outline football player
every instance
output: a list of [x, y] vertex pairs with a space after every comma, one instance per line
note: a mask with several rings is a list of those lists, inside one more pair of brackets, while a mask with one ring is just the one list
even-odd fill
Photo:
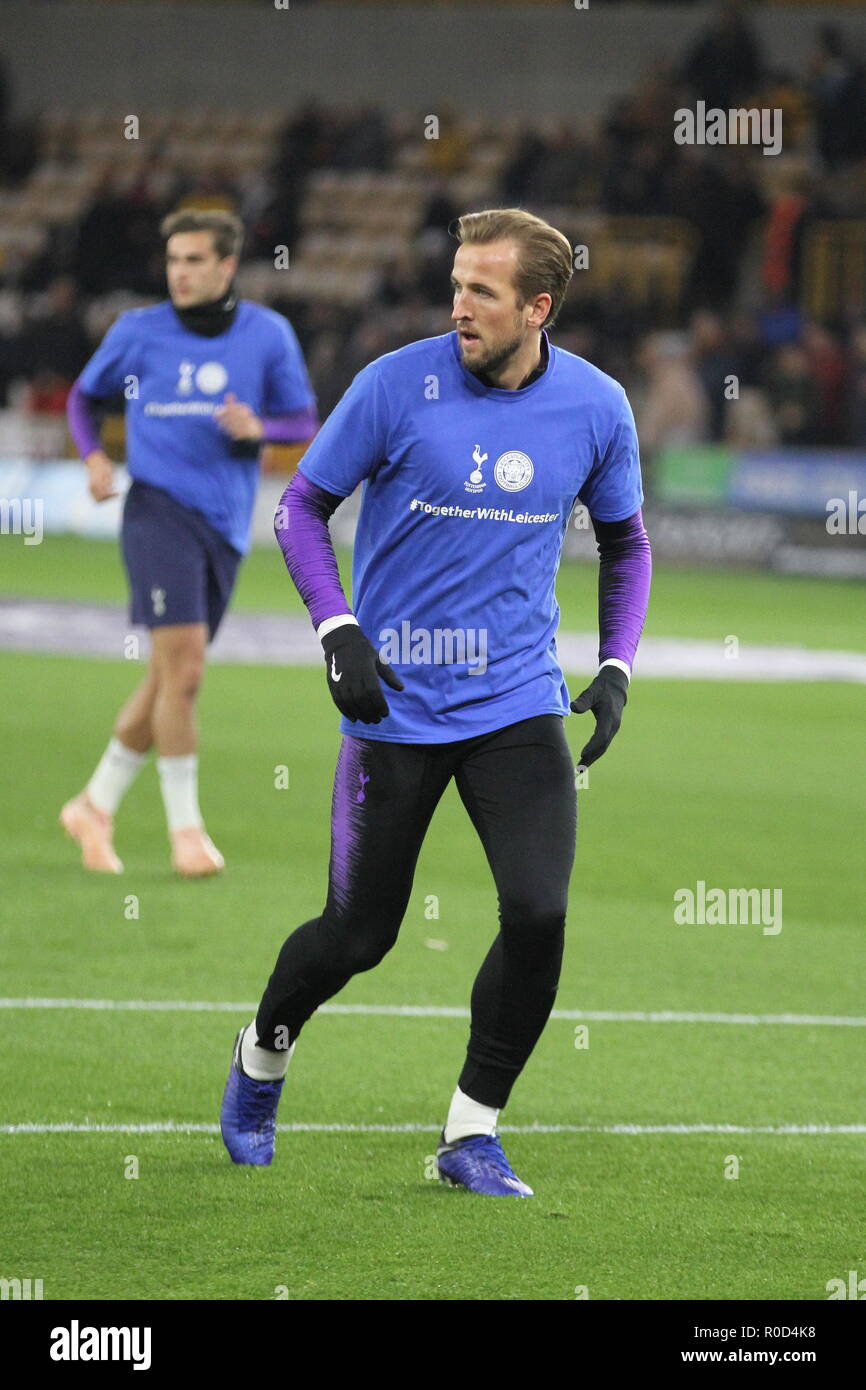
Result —
[[[372, 969], [394, 945], [409, 899], [418, 854], [438, 802], [452, 778], [483, 847], [498, 891], [498, 929], [472, 988], [470, 1040], [437, 1149], [441, 1179], [487, 1195], [529, 1197], [533, 1190], [511, 1170], [497, 1132], [498, 1118], [547, 1021], [558, 986], [576, 831], [575, 774], [563, 725], [570, 712], [593, 711], [596, 725], [580, 756], [585, 767], [599, 759], [618, 730], [648, 601], [652, 555], [643, 523], [639, 451], [632, 411], [622, 386], [589, 362], [552, 344], [547, 330], [554, 324], [573, 270], [568, 238], [521, 209], [492, 209], [459, 218], [452, 281], [454, 331], [389, 352], [361, 370], [305, 454], [277, 512], [276, 535], [322, 644], [328, 688], [343, 718], [332, 805], [329, 882], [322, 914], [293, 930], [280, 951], [255, 1019], [237, 1034], [220, 1120], [224, 1142], [236, 1163], [268, 1164], [274, 1152], [276, 1108], [299, 1033], [314, 1011], [359, 972]], [[600, 551], [598, 671], [584, 691], [572, 700], [557, 659], [555, 581], [568, 520], [576, 503], [586, 505]], [[341, 589], [327, 518], [361, 482], [363, 494], [354, 552], [352, 607]]]
[[90, 494], [99, 502], [115, 494], [113, 464], [100, 445], [96, 403], [122, 392], [126, 400], [127, 460], [131, 483], [123, 509], [122, 549], [131, 595], [131, 621], [151, 629], [151, 652], [147, 674], [119, 712], [109, 743], [87, 786], [61, 809], [61, 824], [80, 845], [86, 869], [118, 873], [123, 868], [113, 846], [113, 817], [125, 793], [154, 747], [169, 832], [172, 865], [183, 877], [196, 878], [219, 872], [225, 862], [205, 830], [199, 806], [196, 704], [209, 645], [222, 621], [249, 538], [263, 443], [310, 440], [318, 425], [314, 397], [296, 336], [284, 316], [238, 297], [234, 287], [242, 240], [242, 222], [230, 212], [190, 210], [176, 212], [163, 221], [169, 300], [118, 318], [71, 390], [67, 412], [74, 441], [88, 468]]

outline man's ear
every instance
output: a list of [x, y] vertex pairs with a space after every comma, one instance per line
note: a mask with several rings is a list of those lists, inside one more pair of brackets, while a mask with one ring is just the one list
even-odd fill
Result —
[[545, 292], [536, 296], [531, 319], [533, 326], [541, 327], [547, 319], [552, 303], [552, 298], [549, 293]]

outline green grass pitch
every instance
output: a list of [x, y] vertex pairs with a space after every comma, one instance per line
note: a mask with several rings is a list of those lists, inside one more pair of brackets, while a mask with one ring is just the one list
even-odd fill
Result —
[[[866, 1267], [862, 1212], [866, 1135], [760, 1133], [769, 1127], [862, 1125], [866, 1027], [817, 1024], [589, 1020], [585, 1048], [571, 1018], [551, 1020], [502, 1117], [509, 1158], [538, 1194], [530, 1201], [479, 1199], [431, 1181], [429, 1157], [465, 1052], [466, 1018], [320, 1012], [305, 1029], [290, 1067], [279, 1122], [362, 1129], [281, 1132], [271, 1169], [236, 1169], [213, 1131], [240, 1011], [114, 1011], [70, 1008], [1, 1009], [0, 1124], [203, 1126], [160, 1133], [0, 1133], [1, 1276], [43, 1278], [45, 1299], [370, 1300], [573, 1300], [584, 1288], [590, 1300], [825, 1299], [827, 1281]], [[854, 685], [636, 681], [620, 734], [579, 795], [579, 837], [558, 1010], [863, 1017], [862, 987], [863, 689]], [[115, 880], [86, 875], [55, 822], [60, 805], [88, 776], [131, 681], [129, 663], [3, 653], [4, 857], [0, 990], [10, 999], [256, 1002], [284, 935], [323, 906], [337, 718], [318, 670], [212, 666], [201, 700], [203, 813], [229, 865], [221, 880], [187, 884], [172, 878], [154, 768], [147, 767], [119, 812], [116, 841], [127, 871]], [[399, 944], [377, 970], [353, 980], [336, 1004], [463, 1006], [495, 928], [495, 897], [480, 845], [452, 788], [439, 808], [422, 854]], [[863, 649], [861, 588], [770, 576], [658, 571], [648, 632]], [[123, 586], [113, 547], [53, 539], [27, 553], [4, 544], [0, 592], [120, 599]], [[773, 937], [756, 925], [675, 925], [672, 894], [703, 879], [710, 886], [781, 887], [784, 927]], [[251, 557], [236, 606], [298, 610], [291, 587], [269, 550]], [[564, 567], [559, 586], [566, 627], [590, 627], [596, 606], [592, 571]], [[609, 1133], [616, 1126], [743, 1126], [747, 1132]], [[586, 737], [587, 719], [566, 726], [575, 755]], [[288, 788], [274, 786], [277, 766], [289, 768]]]

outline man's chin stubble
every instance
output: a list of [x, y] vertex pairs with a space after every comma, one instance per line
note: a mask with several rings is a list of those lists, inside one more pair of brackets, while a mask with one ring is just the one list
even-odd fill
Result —
[[506, 366], [520, 346], [519, 340], [510, 344], [505, 348], [498, 351], [488, 351], [470, 362], [463, 356], [468, 369], [476, 373], [482, 373], [486, 375], [492, 375]]

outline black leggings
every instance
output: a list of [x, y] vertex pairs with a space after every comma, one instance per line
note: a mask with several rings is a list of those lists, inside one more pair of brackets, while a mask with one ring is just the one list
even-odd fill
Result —
[[338, 758], [333, 796], [328, 897], [322, 916], [302, 924], [283, 944], [255, 1020], [260, 1045], [275, 1050], [275, 1029], [288, 1028], [288, 1046], [317, 1007], [337, 993], [355, 974], [375, 967], [395, 943], [409, 900], [417, 858], [433, 812], [452, 776], [487, 856], [498, 893], [499, 931], [479, 971], [471, 995], [471, 1031], [459, 1088], [479, 1103], [501, 1109], [542, 1032], [554, 1003], [562, 959], [568, 887], [575, 852], [576, 822], [574, 767], [561, 716], [546, 713], [473, 738], [437, 745], [400, 744], [345, 735]]

